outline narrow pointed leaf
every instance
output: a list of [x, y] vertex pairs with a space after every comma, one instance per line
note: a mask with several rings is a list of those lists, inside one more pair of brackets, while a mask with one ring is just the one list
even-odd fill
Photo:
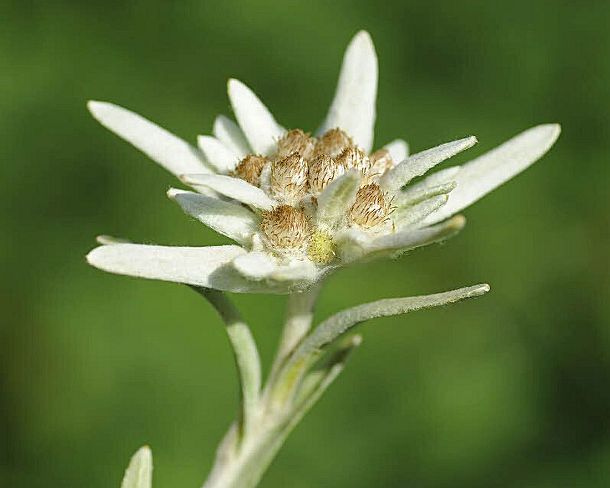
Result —
[[435, 147], [415, 154], [409, 157], [397, 166], [388, 172], [381, 178], [380, 183], [385, 190], [395, 192], [407, 184], [413, 179], [424, 174], [436, 165], [473, 146], [478, 140], [474, 137], [468, 137], [466, 138], [443, 144]]
[[294, 356], [296, 361], [301, 357], [321, 350], [357, 324], [375, 318], [403, 314], [413, 311], [445, 305], [469, 298], [480, 296], [489, 291], [489, 285], [481, 284], [447, 292], [424, 296], [388, 299], [384, 299], [354, 307], [338, 313], [323, 321], [301, 345]]
[[355, 142], [367, 152], [372, 149], [376, 111], [376, 100], [378, 71], [377, 58], [371, 37], [366, 31], [360, 31], [351, 41], [345, 53], [335, 95], [327, 116], [319, 132], [323, 133], [330, 129], [338, 127], [344, 130], [353, 138]]
[[236, 117], [242, 130], [255, 153], [259, 153], [263, 155], [269, 155], [275, 152], [277, 140], [282, 136], [285, 131], [275, 120], [271, 113], [252, 91], [245, 85], [236, 79], [230, 79], [228, 85], [228, 93]]
[[364, 249], [366, 254], [387, 253], [391, 251], [405, 252], [420, 247], [443, 241], [453, 236], [463, 228], [466, 221], [463, 216], [458, 215], [449, 220], [438, 225], [415, 229], [407, 229], [372, 240]]
[[213, 135], [219, 140], [239, 158], [243, 158], [248, 154], [252, 152], [246, 139], [243, 133], [237, 124], [227, 117], [223, 115], [218, 115], [215, 120], [213, 127]]
[[87, 259], [91, 265], [108, 272], [136, 277], [182, 283], [221, 290], [239, 292], [250, 292], [260, 290], [260, 286], [243, 278], [230, 264], [232, 260], [246, 252], [241, 247], [233, 245], [201, 247], [179, 247], [133, 244], [114, 244], [97, 247], [88, 254]]
[[425, 222], [429, 224], [438, 222], [464, 209], [527, 168], [545, 154], [552, 146], [559, 136], [561, 130], [559, 124], [548, 124], [537, 126], [521, 133], [503, 144], [462, 166], [454, 178], [457, 183], [457, 187], [452, 193], [446, 206], [428, 217]]
[[106, 235], [98, 235], [96, 238], [96, 242], [100, 244], [107, 245], [122, 243], [128, 243], [132, 242], [128, 239]]
[[185, 212], [209, 227], [243, 245], [251, 245], [253, 234], [258, 231], [259, 218], [251, 211], [240, 204], [209, 197], [192, 192], [175, 189], [171, 189], [167, 192], [169, 197], [177, 202]]
[[176, 176], [187, 173], [211, 173], [210, 169], [205, 165], [200, 151], [178, 137], [148, 120], [122, 107], [110, 103], [95, 101], [89, 101], [88, 107], [92, 115], [104, 126], [125, 140], [129, 142], [145, 154]]
[[402, 194], [406, 195], [413, 192], [414, 193], [440, 185], [451, 183], [457, 185], [454, 180], [456, 175], [458, 174], [461, 168], [460, 166], [451, 166], [453, 167], [446, 168], [427, 175], [419, 182], [410, 184], [403, 189]]
[[409, 149], [408, 143], [401, 139], [397, 139], [389, 143], [384, 146], [384, 149], [388, 150], [395, 166], [405, 160], [408, 157]]
[[243, 180], [223, 175], [208, 175], [181, 175], [181, 180], [190, 185], [210, 188], [219, 193], [248, 205], [264, 210], [268, 210], [272, 209], [276, 202], [267, 196], [265, 192], [259, 188], [254, 186]]
[[240, 159], [221, 142], [213, 136], [198, 136], [198, 143], [199, 147], [203, 153], [207, 162], [216, 169], [217, 172], [221, 174], [227, 174], [234, 169]]
[[362, 343], [362, 336], [358, 335], [354, 335], [347, 338], [330, 357], [319, 366], [305, 376], [299, 389], [298, 396], [291, 420], [291, 424], [296, 425], [303, 417], [317, 402], [342, 371], [345, 367], [350, 356]]
[[148, 445], [141, 448], [134, 454], [126, 471], [120, 488], [151, 488], [152, 484], [152, 471], [153, 467], [152, 462], [152, 454]]
[[338, 234], [335, 238], [338, 248], [338, 252], [343, 262], [347, 263], [364, 259], [368, 260], [388, 255], [395, 255], [413, 249], [445, 240], [451, 237], [461, 230], [465, 224], [465, 219], [459, 215], [447, 221], [437, 225], [423, 228], [407, 229], [378, 237], [372, 236], [368, 233], [357, 229], [351, 229], [345, 232]]
[[426, 199], [412, 206], [398, 208], [392, 217], [399, 232], [416, 224], [422, 221], [429, 215], [440, 208], [447, 203], [449, 197], [445, 194]]
[[329, 184], [320, 195], [318, 199], [317, 221], [319, 225], [329, 230], [335, 227], [347, 214], [347, 212], [353, 203], [357, 192], [359, 188], [361, 178], [359, 173], [355, 170], [350, 170]]
[[450, 182], [444, 183], [434, 186], [423, 185], [416, 188], [407, 187], [404, 191], [399, 192], [392, 203], [398, 208], [416, 204], [435, 196], [447, 194], [454, 190], [457, 185], [457, 183], [453, 181]]

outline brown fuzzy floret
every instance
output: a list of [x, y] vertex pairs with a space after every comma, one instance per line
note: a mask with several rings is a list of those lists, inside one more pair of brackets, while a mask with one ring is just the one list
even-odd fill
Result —
[[313, 158], [309, 163], [309, 184], [311, 193], [315, 196], [319, 195], [330, 183], [340, 176], [344, 174], [345, 168], [329, 156], [324, 153]]
[[387, 219], [391, 211], [391, 206], [389, 202], [381, 189], [377, 184], [368, 184], [359, 189], [356, 195], [356, 199], [349, 212], [349, 218], [351, 222], [365, 228], [370, 228], [383, 222]]
[[302, 208], [297, 208], [287, 205], [280, 205], [270, 211], [262, 212], [261, 229], [268, 243], [272, 248], [281, 249], [307, 249], [312, 232], [311, 223], [305, 212]]
[[294, 129], [289, 131], [281, 138], [277, 141], [277, 154], [278, 158], [283, 158], [295, 152], [299, 153], [306, 160], [310, 158], [313, 153], [315, 145], [315, 139], [300, 129]]
[[337, 158], [337, 163], [343, 165], [347, 170], [352, 169], [356, 169], [363, 175], [367, 175], [371, 167], [371, 163], [367, 155], [360, 149], [356, 147], [346, 147]]
[[308, 188], [308, 165], [302, 156], [298, 152], [294, 152], [284, 158], [274, 161], [271, 166], [270, 189], [273, 197], [284, 203], [296, 203], [307, 194]]
[[352, 139], [342, 130], [337, 127], [326, 132], [316, 143], [314, 151], [314, 155], [326, 154], [331, 157], [335, 158], [348, 147], [354, 146]]
[[372, 176], [378, 177], [384, 174], [385, 172], [393, 167], [394, 163], [390, 154], [387, 149], [380, 149], [370, 155], [369, 157], [371, 165], [371, 169], [370, 171]]
[[250, 154], [241, 160], [236, 167], [233, 174], [239, 178], [242, 179], [255, 186], [259, 186], [260, 175], [265, 165], [268, 161], [266, 157], [263, 156]]

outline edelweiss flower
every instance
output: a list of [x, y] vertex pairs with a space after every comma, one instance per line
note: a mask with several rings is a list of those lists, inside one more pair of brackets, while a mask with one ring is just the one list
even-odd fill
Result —
[[233, 78], [228, 82], [228, 93], [238, 124], [221, 115], [214, 121], [213, 136], [199, 136], [198, 149], [129, 110], [105, 102], [89, 102], [89, 109], [98, 121], [155, 160], [196, 191], [169, 189], [168, 196], [179, 204], [185, 212], [238, 244], [203, 247], [173, 247], [135, 244], [105, 239], [88, 256], [89, 263], [109, 272], [170, 281], [236, 292], [260, 292], [287, 293], [305, 289], [331, 271], [354, 261], [389, 256], [448, 238], [463, 227], [465, 219], [454, 215], [532, 164], [552, 146], [561, 131], [557, 124], [540, 125], [522, 133], [497, 148], [464, 165], [445, 169], [412, 183], [440, 163], [477, 143], [476, 137], [467, 137], [408, 156], [408, 144], [399, 139], [372, 153], [377, 83], [377, 60], [370, 34], [361, 31], [353, 38], [345, 54], [334, 100], [321, 127], [312, 135], [300, 129], [285, 130], [250, 89]]

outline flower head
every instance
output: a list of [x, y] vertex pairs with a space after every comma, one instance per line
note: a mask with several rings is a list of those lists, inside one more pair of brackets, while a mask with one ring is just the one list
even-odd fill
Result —
[[172, 189], [167, 193], [186, 213], [236, 242], [236, 246], [178, 247], [143, 245], [106, 240], [87, 256], [92, 265], [111, 272], [238, 292], [288, 293], [305, 289], [331, 271], [353, 262], [400, 253], [450, 237], [462, 228], [466, 220], [457, 213], [532, 164], [552, 146], [560, 132], [558, 124], [541, 125], [523, 132], [501, 146], [463, 165], [439, 171], [414, 182], [440, 163], [477, 143], [476, 137], [466, 137], [409, 156], [407, 143], [397, 139], [372, 153], [377, 83], [377, 59], [369, 33], [361, 32], [354, 37], [345, 54], [335, 96], [325, 120], [313, 135], [301, 129], [285, 130], [250, 89], [237, 80], [228, 80], [228, 94], [238, 123], [220, 115], [214, 123], [213, 136], [199, 136], [198, 149], [130, 111], [109, 103], [89, 102], [89, 108], [96, 119], [170, 171], [196, 191]]

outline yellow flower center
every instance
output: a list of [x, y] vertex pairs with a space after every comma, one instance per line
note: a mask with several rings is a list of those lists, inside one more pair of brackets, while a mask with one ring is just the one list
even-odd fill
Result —
[[335, 245], [331, 236], [321, 231], [317, 230], [312, 234], [307, 253], [309, 258], [316, 263], [325, 265], [333, 261], [336, 255]]

